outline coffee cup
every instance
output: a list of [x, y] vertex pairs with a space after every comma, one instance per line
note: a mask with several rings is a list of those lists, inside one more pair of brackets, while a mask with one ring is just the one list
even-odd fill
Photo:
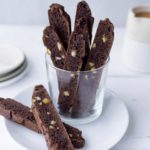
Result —
[[145, 73], [150, 73], [150, 5], [143, 5], [141, 6], [137, 6], [129, 10], [126, 28], [126, 33], [124, 41], [123, 51], [122, 54], [122, 60], [124, 65], [133, 70], [138, 72]]

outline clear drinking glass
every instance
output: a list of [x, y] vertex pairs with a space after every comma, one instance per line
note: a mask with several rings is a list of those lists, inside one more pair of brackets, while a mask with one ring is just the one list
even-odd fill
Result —
[[60, 69], [55, 67], [51, 61], [50, 56], [46, 53], [45, 57], [47, 73], [49, 89], [49, 93], [53, 101], [55, 106], [58, 110], [60, 114], [63, 121], [73, 124], [81, 124], [90, 122], [96, 119], [101, 115], [103, 107], [104, 93], [105, 83], [107, 74], [109, 59], [107, 61], [105, 65], [95, 70], [85, 71], [80, 71], [74, 72]]

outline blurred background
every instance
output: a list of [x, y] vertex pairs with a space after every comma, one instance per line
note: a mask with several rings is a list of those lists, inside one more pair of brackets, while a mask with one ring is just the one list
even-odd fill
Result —
[[[58, 2], [64, 5], [69, 14], [71, 15], [72, 19], [74, 19], [76, 7], [76, 3], [80, 0], [0, 0], [0, 24], [9, 24], [30, 25], [43, 25], [48, 24], [47, 13], [48, 7], [51, 3], [56, 2], [54, 3]], [[128, 9], [136, 5], [138, 5], [142, 3], [146, 3], [150, 2], [150, 0], [86, 0], [90, 5], [93, 12], [93, 14], [97, 20], [96, 19], [96, 24], [99, 19], [103, 18], [108, 17], [113, 21], [115, 25], [119, 26], [123, 26], [125, 25]]]

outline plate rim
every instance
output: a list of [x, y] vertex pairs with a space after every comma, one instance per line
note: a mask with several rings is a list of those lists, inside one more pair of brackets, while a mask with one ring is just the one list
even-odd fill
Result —
[[[15, 71], [16, 75], [12, 77], [7, 80], [1, 81], [0, 84], [0, 88], [2, 88], [12, 84], [13, 83], [21, 79], [22, 79], [23, 76], [28, 73], [28, 72], [30, 68], [28, 64], [30, 63], [28, 61], [26, 57], [24, 64], [21, 66], [20, 66], [19, 70], [20, 68], [19, 72], [17, 69], [16, 73]], [[22, 89], [20, 93], [24, 91], [25, 90], [27, 89], [24, 89], [23, 91]], [[18, 95], [20, 94], [18, 94], [13, 97], [16, 97]]]

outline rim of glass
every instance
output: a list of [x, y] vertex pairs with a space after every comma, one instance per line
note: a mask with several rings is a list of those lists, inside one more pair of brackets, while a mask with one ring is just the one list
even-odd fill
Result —
[[50, 64], [50, 59], [48, 61], [48, 56], [50, 58], [50, 55], [46, 53], [45, 54], [45, 60], [47, 67], [49, 64], [49, 67], [59, 71], [71, 73], [69, 72], [80, 72], [85, 73], [89, 72], [96, 71], [100, 70], [108, 66], [108, 65], [110, 61], [110, 55], [104, 65], [100, 67], [93, 70], [81, 71], [72, 71], [66, 70], [59, 68], [55, 67], [51, 62]]

